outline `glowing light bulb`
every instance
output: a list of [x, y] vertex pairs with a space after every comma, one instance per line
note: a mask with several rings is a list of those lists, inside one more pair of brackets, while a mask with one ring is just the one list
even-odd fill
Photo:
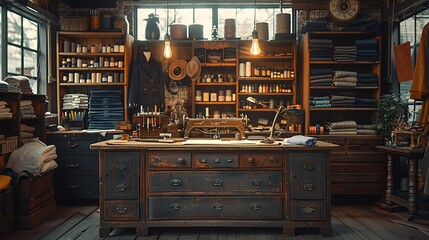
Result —
[[252, 41], [250, 51], [253, 55], [257, 55], [260, 54], [261, 50], [259, 46], [258, 36], [258, 32], [255, 30], [253, 30], [252, 35]]
[[165, 42], [164, 53], [164, 57], [168, 59], [172, 57], [172, 53], [171, 46], [170, 35], [169, 37], [168, 32], [165, 36]]

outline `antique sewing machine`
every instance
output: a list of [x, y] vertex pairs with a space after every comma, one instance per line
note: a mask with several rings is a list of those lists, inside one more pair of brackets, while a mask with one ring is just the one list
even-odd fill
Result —
[[186, 127], [184, 135], [185, 139], [189, 138], [192, 131], [197, 131], [204, 134], [208, 134], [209, 136], [213, 136], [213, 138], [220, 138], [220, 135], [225, 134], [230, 134], [234, 133], [237, 138], [241, 139], [245, 139], [245, 125], [243, 119], [239, 118], [205, 118], [207, 119], [199, 118], [188, 118], [186, 121]]

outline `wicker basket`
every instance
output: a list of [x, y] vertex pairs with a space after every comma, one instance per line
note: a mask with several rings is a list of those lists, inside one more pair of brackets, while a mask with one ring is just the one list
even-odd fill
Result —
[[87, 16], [61, 16], [60, 19], [60, 30], [65, 31], [88, 31], [89, 27], [89, 17]]

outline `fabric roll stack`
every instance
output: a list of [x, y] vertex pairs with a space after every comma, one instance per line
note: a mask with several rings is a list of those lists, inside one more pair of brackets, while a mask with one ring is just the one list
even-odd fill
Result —
[[32, 90], [29, 83], [29, 79], [27, 77], [23, 76], [10, 76], [12, 77], [7, 77], [3, 80], [5, 81], [9, 84], [10, 90], [13, 91], [25, 93], [33, 94]]
[[378, 41], [374, 39], [365, 39], [361, 40], [357, 40], [356, 39], [355, 44], [357, 47], [357, 60], [360, 61], [378, 61]]
[[228, 39], [236, 38], [236, 26], [235, 19], [225, 19], [224, 33], [224, 37]]
[[329, 134], [332, 135], [340, 135], [344, 134], [351, 135], [356, 135], [357, 133], [357, 123], [353, 120], [348, 120], [350, 121], [346, 121], [332, 122], [328, 124], [327, 129], [329, 130]]
[[83, 109], [88, 109], [88, 95], [86, 94], [80, 93], [76, 93], [74, 94], [65, 94], [63, 98], [63, 110]]
[[2, 80], [0, 80], [0, 91], [10, 91], [10, 88], [8, 83]]
[[310, 71], [310, 85], [313, 86], [331, 86], [332, 84], [332, 80], [333, 76], [332, 72], [334, 71], [332, 69], [324, 68], [312, 68]]
[[8, 106], [7, 102], [5, 101], [0, 101], [0, 118], [11, 118], [12, 116], [11, 110]]
[[237, 59], [236, 56], [236, 49], [234, 48], [225, 48], [224, 51], [224, 62], [227, 63], [235, 63]]
[[376, 126], [377, 125], [373, 124], [360, 125], [358, 123], [357, 128], [357, 134], [368, 135], [373, 135], [377, 134], [376, 127]]
[[256, 29], [258, 33], [258, 39], [261, 40], [269, 40], [269, 36], [268, 23], [264, 22], [258, 22], [260, 23], [256, 23]]
[[355, 46], [335, 46], [334, 49], [334, 54], [333, 59], [336, 61], [355, 61], [357, 57], [357, 47]]
[[331, 106], [335, 108], [351, 108], [355, 107], [355, 105], [356, 97], [351, 94], [347, 95], [346, 93], [341, 93], [343, 94], [337, 94], [331, 95]]
[[331, 101], [330, 96], [310, 96], [310, 108], [330, 108], [331, 106]]
[[36, 116], [36, 115], [33, 108], [32, 101], [30, 100], [21, 100], [20, 103], [20, 107], [21, 117], [24, 118], [35, 118]]
[[95, 90], [91, 92], [89, 103], [89, 108], [88, 115], [89, 129], [114, 129], [117, 122], [124, 119], [124, 112], [122, 101], [122, 91], [118, 90]]
[[34, 139], [34, 134], [35, 128], [32, 126], [31, 126], [21, 123], [20, 126], [20, 130], [21, 142], [26, 143], [30, 141], [32, 139]]
[[333, 85], [336, 86], [344, 86], [353, 87], [357, 86], [357, 72], [349, 71], [334, 71], [333, 74]]
[[170, 35], [172, 40], [183, 40], [187, 39], [187, 26], [183, 24], [175, 23], [177, 24], [172, 24], [170, 27]]
[[376, 74], [372, 73], [358, 73], [357, 76], [357, 86], [378, 86], [378, 78]]
[[310, 57], [311, 60], [326, 60], [328, 61], [333, 59], [333, 51], [334, 47], [332, 39], [310, 39], [309, 45]]
[[198, 39], [202, 39], [204, 38], [203, 29], [203, 25], [199, 24], [192, 24], [188, 26], [189, 39], [197, 40]]

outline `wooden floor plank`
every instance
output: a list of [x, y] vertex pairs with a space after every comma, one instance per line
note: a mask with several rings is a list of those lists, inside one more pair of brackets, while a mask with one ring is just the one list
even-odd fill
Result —
[[353, 230], [346, 225], [337, 218], [336, 217], [332, 217], [331, 222], [332, 220], [332, 227], [335, 232], [339, 235], [340, 239], [349, 240], [362, 240], [364, 239]]
[[364, 225], [363, 225], [353, 217], [348, 214], [340, 209], [341, 208], [336, 208], [334, 212], [333, 210], [333, 215], [363, 238], [363, 239], [374, 240], [384, 240], [378, 236], [378, 235], [374, 233]]
[[[83, 234], [89, 229], [95, 228], [94, 224], [99, 224], [99, 214], [91, 214], [85, 216], [85, 221], [80, 221], [76, 224], [68, 231], [57, 240], [81, 240], [79, 237]], [[98, 212], [96, 211], [92, 211], [96, 213]], [[45, 239], [48, 240], [50, 239]]]

